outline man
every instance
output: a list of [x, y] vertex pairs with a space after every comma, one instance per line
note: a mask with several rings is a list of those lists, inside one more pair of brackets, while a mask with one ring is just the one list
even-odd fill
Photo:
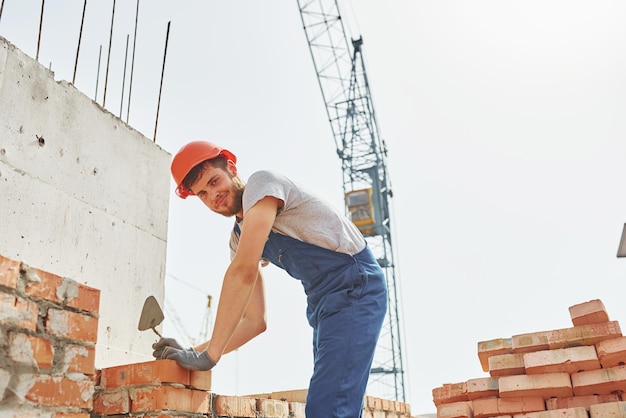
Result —
[[196, 370], [209, 370], [219, 361], [222, 355], [236, 349], [265, 330], [265, 302], [261, 267], [271, 262], [302, 282], [307, 298], [307, 319], [313, 330], [314, 369], [307, 396], [306, 413], [308, 418], [361, 417], [365, 391], [377, 341], [387, 308], [387, 291], [383, 272], [359, 231], [352, 222], [325, 201], [283, 176], [269, 171], [260, 171], [252, 174], [245, 184], [238, 175], [235, 154], [210, 142], [196, 141], [183, 146], [173, 159], [171, 169], [177, 187], [176, 192], [181, 199], [195, 194], [210, 210], [228, 217], [236, 217], [230, 241], [231, 262], [225, 273], [211, 339], [193, 349], [184, 349], [172, 339], [164, 338], [153, 345], [155, 357], [175, 360], [183, 367]]

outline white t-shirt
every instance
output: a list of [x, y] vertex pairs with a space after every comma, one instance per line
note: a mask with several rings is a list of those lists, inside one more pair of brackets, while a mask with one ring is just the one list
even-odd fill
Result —
[[[356, 254], [365, 248], [366, 242], [363, 236], [356, 226], [342, 213], [331, 204], [303, 187], [284, 176], [270, 171], [258, 171], [251, 175], [245, 187], [243, 195], [243, 210], [245, 223], [245, 213], [260, 200], [267, 196], [272, 196], [284, 202], [283, 208], [279, 210], [272, 228], [273, 232], [288, 236], [310, 244], [334, 251], [352, 255]], [[230, 242], [231, 256], [233, 258], [238, 242], [238, 235], [233, 231]]]

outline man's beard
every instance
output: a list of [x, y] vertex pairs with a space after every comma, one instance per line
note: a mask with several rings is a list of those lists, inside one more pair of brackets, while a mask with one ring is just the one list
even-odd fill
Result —
[[237, 215], [241, 211], [242, 207], [242, 198], [244, 190], [244, 185], [235, 183], [233, 189], [233, 206], [227, 210], [229, 211], [221, 214], [227, 217], [231, 217]]

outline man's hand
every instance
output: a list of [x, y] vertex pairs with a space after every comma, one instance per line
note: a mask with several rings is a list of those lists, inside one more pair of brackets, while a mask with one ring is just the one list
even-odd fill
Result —
[[212, 369], [217, 364], [214, 360], [210, 358], [206, 350], [199, 353], [194, 351], [193, 349], [187, 349], [173, 348], [172, 346], [168, 346], [163, 349], [161, 358], [174, 360], [181, 366], [190, 370], [199, 370], [204, 371]]
[[[153, 356], [157, 359], [162, 359], [163, 351], [166, 347], [170, 347], [181, 350], [185, 350], [175, 339], [171, 338], [164, 338], [162, 337], [159, 341], [155, 342], [152, 346], [153, 350]], [[192, 350], [191, 348], [186, 350]]]

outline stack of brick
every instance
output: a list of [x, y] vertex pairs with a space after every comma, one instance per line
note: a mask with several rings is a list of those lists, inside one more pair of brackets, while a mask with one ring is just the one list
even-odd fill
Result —
[[0, 416], [26, 418], [89, 418], [93, 403], [95, 364], [95, 346], [97, 335], [100, 291], [71, 280], [30, 267], [24, 263], [0, 256]]
[[[305, 418], [306, 389], [240, 396], [219, 395], [211, 392], [211, 371], [190, 371], [181, 367], [173, 360], [154, 360], [146, 362], [125, 365], [102, 369], [97, 379], [93, 408], [93, 416], [102, 417], [113, 416], [117, 418], [142, 416], [179, 418], [186, 417], [275, 418]], [[409, 404], [367, 396], [363, 416], [367, 418], [410, 418]]]
[[626, 388], [626, 340], [623, 336], [618, 322], [610, 320], [602, 301], [596, 299], [569, 307], [573, 327], [518, 335], [478, 342], [478, 357], [482, 368], [489, 376], [441, 386], [432, 390], [438, 418], [626, 418], [626, 395], [622, 395]]

